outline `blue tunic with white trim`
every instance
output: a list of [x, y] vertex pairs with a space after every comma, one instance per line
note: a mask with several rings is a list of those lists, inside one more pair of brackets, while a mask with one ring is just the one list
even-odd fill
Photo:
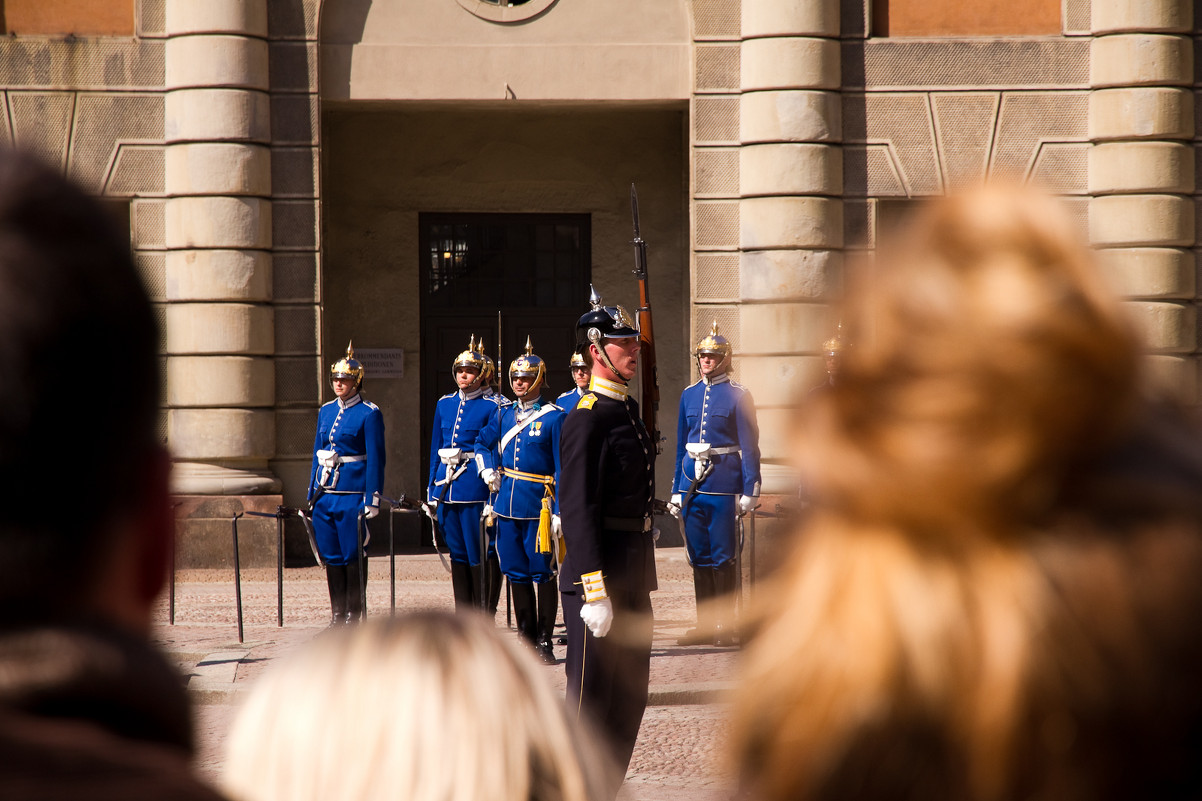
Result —
[[[524, 408], [515, 403], [499, 410], [479, 433], [475, 445], [478, 470], [502, 468], [506, 471], [516, 470], [531, 474], [550, 476], [557, 481], [560, 471], [559, 438], [565, 414], [557, 405], [536, 403]], [[518, 519], [538, 519], [546, 485], [516, 477], [506, 472], [492, 505], [496, 515]], [[507, 441], [503, 454], [496, 451], [503, 437], [520, 421], [530, 420], [536, 414], [540, 415]]]
[[449, 472], [454, 475], [459, 466], [445, 464], [439, 456], [439, 450], [446, 448], [461, 448], [463, 461], [471, 461], [474, 456], [475, 441], [481, 428], [485, 426], [498, 408], [509, 402], [501, 395], [485, 395], [484, 390], [477, 390], [468, 394], [458, 391], [442, 396], [436, 405], [432, 432], [427, 496], [428, 500], [441, 500], [447, 503], [485, 503], [489, 498], [489, 492], [486, 484], [479, 478], [474, 464], [469, 464], [454, 480], [443, 496], [444, 485], [437, 482], [444, 482]]
[[750, 392], [744, 386], [733, 381], [725, 373], [712, 383], [702, 379], [685, 389], [681, 396], [678, 419], [677, 448], [673, 493], [687, 494], [696, 475], [696, 463], [686, 450], [686, 443], [707, 443], [716, 448], [733, 450], [712, 456], [713, 469], [697, 489], [697, 493], [758, 496], [760, 492], [760, 456], [755, 408]]
[[573, 389], [563, 393], [556, 399], [555, 404], [566, 413], [574, 409], [587, 390], [579, 387]]

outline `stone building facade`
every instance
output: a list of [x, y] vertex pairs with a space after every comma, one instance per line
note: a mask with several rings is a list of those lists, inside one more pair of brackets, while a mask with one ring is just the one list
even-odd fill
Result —
[[[105, 198], [130, 224], [132, 246], [163, 320], [167, 383], [164, 434], [177, 460], [182, 564], [223, 563], [231, 513], [303, 502], [317, 406], [330, 397], [324, 372], [351, 340], [370, 357], [367, 395], [384, 408], [390, 448], [386, 485], [391, 495], [421, 493], [426, 467], [422, 420], [450, 368], [440, 363], [465, 345], [467, 327], [496, 346], [495, 306], [505, 306], [503, 363], [531, 333], [537, 349], [561, 347], [563, 321], [583, 310], [589, 281], [610, 301], [634, 306], [628, 186], [636, 182], [652, 270], [666, 454], [673, 450], [675, 400], [694, 375], [688, 348], [715, 321], [735, 343], [738, 377], [752, 388], [761, 411], [767, 492], [789, 493], [787, 425], [798, 391], [821, 380], [820, 344], [834, 330], [829, 307], [857, 256], [873, 248], [877, 231], [916, 201], [996, 175], [1034, 181], [1066, 197], [1144, 330], [1156, 374], [1190, 402], [1198, 400], [1199, 135], [1202, 130], [1202, 26], [1191, 0], [740, 0], [532, 0], [514, 5], [458, 0], [7, 0], [0, 50], [0, 138], [35, 151]], [[510, 245], [491, 246], [487, 270], [526, 270], [510, 250], [536, 259], [538, 276], [504, 275], [466, 292], [481, 275], [454, 271], [499, 231]], [[453, 278], [462, 291], [441, 302], [436, 292]], [[532, 308], [544, 309], [555, 325], [527, 322]], [[672, 465], [663, 459], [658, 478], [667, 487]]]

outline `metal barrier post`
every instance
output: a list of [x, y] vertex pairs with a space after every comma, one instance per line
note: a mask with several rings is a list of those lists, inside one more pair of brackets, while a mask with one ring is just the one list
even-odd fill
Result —
[[235, 584], [236, 590], [239, 642], [243, 642], [244, 629], [240, 575], [240, 562], [238, 542], [238, 520], [246, 515], [273, 518], [277, 521], [277, 627], [283, 627], [283, 579], [284, 557], [284, 517], [299, 511], [289, 507], [278, 506], [276, 512], [271, 513], [251, 511], [240, 512], [232, 518], [234, 546]]
[[395, 616], [396, 602], [396, 569], [395, 550], [394, 527], [394, 513], [397, 511], [395, 506], [390, 505], [389, 516], [389, 546], [390, 568], [390, 615]]
[[283, 627], [283, 578], [284, 556], [284, 536], [283, 507], [279, 507], [276, 517], [277, 521], [277, 627]]
[[171, 569], [170, 573], [169, 594], [169, 624], [173, 626], [175, 622], [176, 573], [176, 542], [175, 531], [173, 527], [170, 549]]
[[232, 518], [233, 538], [234, 575], [235, 583], [237, 614], [238, 639], [239, 643], [244, 643], [244, 634], [242, 600], [240, 577], [240, 568], [238, 534], [238, 519], [242, 517], [244, 513], [240, 512]]

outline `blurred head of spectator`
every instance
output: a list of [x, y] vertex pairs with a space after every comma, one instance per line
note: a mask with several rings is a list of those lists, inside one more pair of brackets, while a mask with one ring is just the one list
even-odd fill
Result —
[[0, 480], [5, 504], [0, 519], [0, 785], [4, 798], [217, 798], [193, 780], [188, 765], [192, 742], [188, 703], [179, 674], [148, 643], [153, 604], [167, 578], [173, 531], [168, 456], [157, 435], [161, 383], [158, 328], [148, 298], [131, 258], [128, 231], [120, 232], [101, 205], [49, 169], [11, 150], [0, 151]]
[[612, 797], [600, 751], [588, 745], [539, 665], [517, 642], [502, 638], [491, 624], [474, 615], [422, 612], [332, 631], [274, 668], [256, 684], [235, 722], [227, 743], [224, 786], [232, 797], [245, 801], [586, 801]]
[[128, 233], [118, 231], [99, 204], [31, 161], [7, 152], [0, 161], [0, 375], [0, 483], [8, 500], [0, 520], [0, 625], [22, 625], [69, 616], [105, 614], [144, 631], [149, 625], [149, 607], [165, 580], [172, 522], [167, 486], [169, 462], [156, 434], [161, 392], [158, 329], [141, 280], [131, 261]]
[[1202, 683], [1202, 634], [1195, 623], [1202, 611], [1202, 446], [1178, 410], [1152, 400], [1140, 381], [1139, 342], [1057, 202], [1029, 191], [991, 186], [964, 196], [931, 201], [850, 292], [842, 317], [856, 346], [844, 352], [838, 384], [812, 402], [805, 419], [801, 468], [814, 500], [790, 562], [780, 571], [761, 619], [761, 635], [747, 652], [746, 675], [737, 703], [734, 740], [743, 781], [762, 799], [1100, 799], [1192, 797], [1202, 789]]

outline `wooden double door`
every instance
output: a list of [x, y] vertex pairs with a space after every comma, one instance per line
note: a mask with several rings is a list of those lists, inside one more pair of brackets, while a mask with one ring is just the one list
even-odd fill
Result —
[[439, 397], [456, 389], [451, 368], [456, 356], [467, 348], [471, 337], [483, 339], [485, 352], [496, 362], [503, 393], [512, 398], [507, 376], [509, 363], [522, 354], [528, 336], [535, 352], [547, 362], [548, 376], [543, 398], [548, 401], [573, 386], [568, 364], [575, 344], [575, 321], [587, 310], [591, 275], [590, 218], [588, 214], [482, 214], [426, 213], [420, 215], [421, 323], [421, 394], [423, 459], [429, 453], [434, 407]]

